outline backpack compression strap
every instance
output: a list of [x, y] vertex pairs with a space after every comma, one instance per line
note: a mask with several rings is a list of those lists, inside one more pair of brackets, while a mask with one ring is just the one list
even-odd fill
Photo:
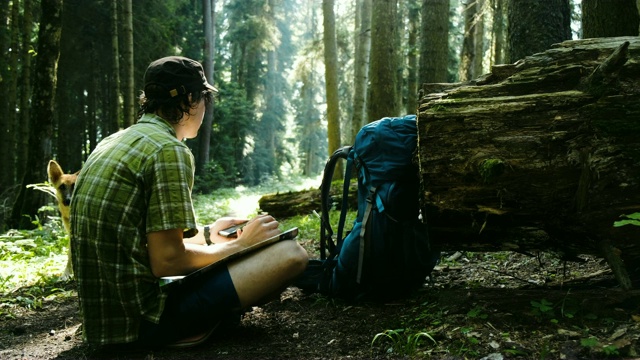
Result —
[[359, 236], [359, 250], [358, 269], [356, 279], [356, 281], [359, 285], [361, 282], [362, 272], [364, 259], [365, 247], [366, 241], [365, 234], [373, 205], [376, 195], [376, 187], [373, 186], [369, 188], [369, 192], [367, 198], [367, 203], [364, 214], [362, 219], [362, 223]]
[[[367, 226], [371, 226], [369, 222], [374, 203], [375, 201], [377, 207], [383, 208], [384, 206], [377, 192], [377, 187], [371, 185], [371, 181], [368, 169], [366, 165], [358, 155], [358, 153], [354, 151], [353, 157], [349, 157], [347, 161], [349, 168], [352, 162], [357, 170], [360, 177], [363, 177], [359, 181], [358, 186], [364, 185], [368, 187], [368, 192], [366, 200], [366, 206], [362, 218], [360, 232], [358, 238], [359, 244], [358, 268], [356, 278], [356, 283], [360, 284], [362, 276], [364, 260], [365, 250], [367, 246], [368, 238], [365, 236], [367, 231]], [[344, 192], [347, 193], [348, 189], [345, 184]], [[344, 222], [341, 222], [340, 226], [344, 226]]]

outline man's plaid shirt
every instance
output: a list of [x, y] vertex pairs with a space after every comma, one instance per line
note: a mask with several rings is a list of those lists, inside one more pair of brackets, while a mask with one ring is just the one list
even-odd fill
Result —
[[71, 205], [71, 248], [83, 322], [83, 336], [86, 342], [100, 344], [125, 343], [137, 340], [140, 323], [143, 319], [157, 323], [163, 311], [166, 295], [161, 292], [157, 280], [152, 273], [148, 256], [146, 234], [150, 232], [180, 228], [185, 230], [185, 237], [192, 237], [197, 231], [191, 196], [194, 178], [194, 158], [188, 147], [177, 139], [174, 129], [162, 119], [147, 113], [134, 125], [104, 139], [89, 157], [79, 175]]

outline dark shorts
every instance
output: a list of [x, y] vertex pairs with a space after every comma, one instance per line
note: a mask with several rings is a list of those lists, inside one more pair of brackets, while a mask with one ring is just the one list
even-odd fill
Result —
[[174, 341], [206, 331], [219, 322], [223, 325], [239, 321], [240, 314], [240, 302], [228, 270], [225, 266], [221, 269], [206, 276], [202, 276], [187, 284], [182, 284], [172, 289], [167, 299], [164, 311], [158, 325], [144, 320], [140, 328], [138, 344], [146, 346], [161, 346]]

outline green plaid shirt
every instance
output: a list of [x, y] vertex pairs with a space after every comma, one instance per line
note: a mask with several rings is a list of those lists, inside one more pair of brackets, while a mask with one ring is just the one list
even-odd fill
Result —
[[186, 238], [197, 234], [195, 215], [191, 195], [194, 178], [194, 158], [188, 147], [177, 139], [174, 129], [162, 119], [147, 113], [134, 125], [104, 139], [90, 155], [79, 175], [71, 205], [71, 248], [83, 322], [83, 336], [85, 341], [98, 344], [128, 343], [137, 340], [141, 319], [157, 323], [163, 311], [166, 295], [161, 292], [157, 280], [152, 273], [148, 256], [146, 234], [155, 231], [180, 228], [184, 229]]

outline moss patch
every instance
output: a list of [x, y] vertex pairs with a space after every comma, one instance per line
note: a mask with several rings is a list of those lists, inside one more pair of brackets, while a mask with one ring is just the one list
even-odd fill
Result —
[[488, 183], [492, 181], [499, 176], [505, 171], [505, 164], [502, 160], [498, 159], [485, 159], [480, 163], [478, 171], [484, 182], [484, 183]]

